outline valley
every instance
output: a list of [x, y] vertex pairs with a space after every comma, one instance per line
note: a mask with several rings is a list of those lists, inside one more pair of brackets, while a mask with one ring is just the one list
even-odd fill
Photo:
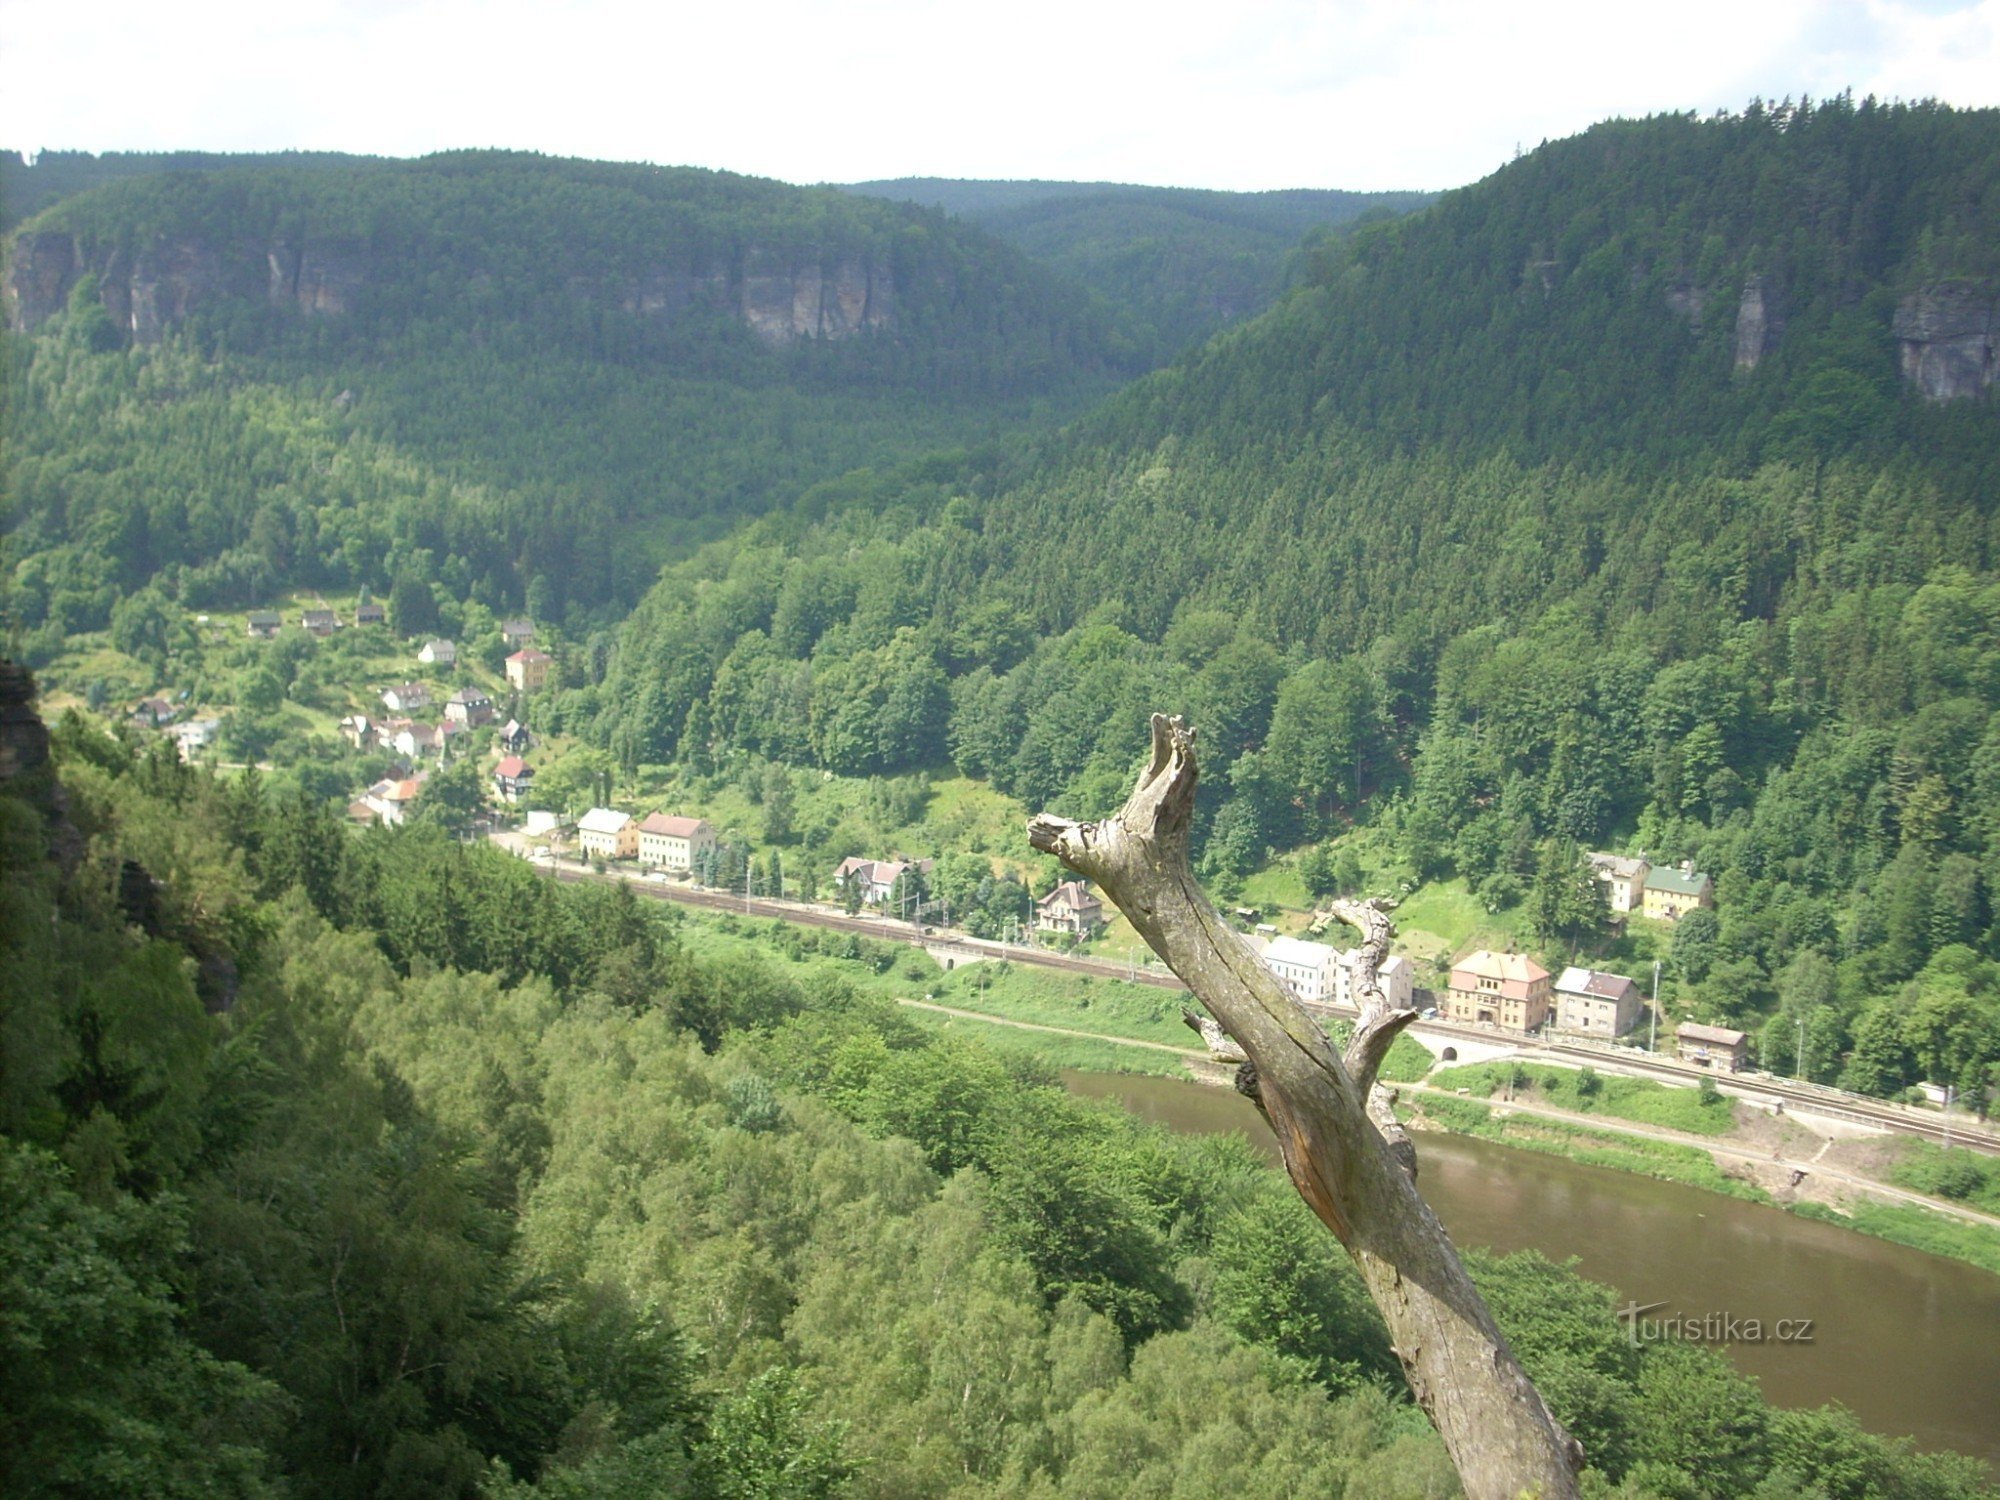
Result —
[[[1274, 1167], [1230, 1083], [1180, 1019], [1191, 998], [1108, 894], [1027, 842], [1030, 813], [1100, 821], [1125, 802], [1159, 712], [1199, 734], [1190, 872], [1235, 930], [1213, 950], [1346, 1043], [1366, 979], [1407, 1026], [1382, 1065], [1500, 1343], [1589, 1462], [1581, 1494], [1816, 1500], [1990, 1495], [1983, 1316], [1999, 1266], [2000, 889], [2000, 111], [1841, 96], [1598, 123], [1448, 192], [1259, 192], [908, 177], [811, 188], [724, 171], [477, 149], [422, 156], [62, 153], [5, 162], [0, 624], [0, 1308], [0, 1490], [32, 1494], [934, 1497], [1456, 1493], [1476, 1473], [1339, 1240], [1369, 1241]], [[1812, 1353], [1627, 1336], [1621, 1304], [1772, 1311], [1793, 1291], [1836, 1346]], [[1378, 970], [1331, 911], [1375, 900], [1398, 928]], [[1110, 1092], [1173, 1128], [1078, 1099]]]

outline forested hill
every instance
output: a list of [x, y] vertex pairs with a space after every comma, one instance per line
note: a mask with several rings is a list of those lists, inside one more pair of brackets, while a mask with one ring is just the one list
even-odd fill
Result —
[[20, 228], [11, 247], [6, 289], [10, 325], [32, 331], [54, 316], [87, 278], [122, 336], [143, 343], [192, 318], [254, 345], [297, 341], [301, 329], [334, 344], [407, 337], [411, 324], [485, 338], [521, 328], [564, 349], [618, 362], [667, 360], [679, 367], [747, 377], [818, 373], [854, 381], [1002, 392], [1038, 388], [1107, 364], [1106, 330], [1083, 298], [988, 237], [916, 208], [706, 170], [558, 160], [516, 153], [468, 152], [342, 167], [253, 167], [132, 177], [65, 199]]
[[[835, 522], [756, 528], [646, 601], [605, 687], [575, 703], [629, 759], [710, 754], [715, 741], [850, 770], [893, 770], [939, 753], [1030, 801], [1089, 816], [1116, 805], [1151, 708], [1187, 708], [1205, 733], [1215, 875], [1368, 821], [1392, 833], [1412, 876], [1464, 876], [1491, 911], [1531, 899], [1551, 956], [1581, 939], [1560, 898], [1580, 844], [1697, 860], [1719, 880], [1722, 925], [1691, 927], [1676, 1004], [1754, 1026], [1810, 1021], [1807, 1071], [1881, 1089], [1998, 1061], [2000, 809], [2000, 424], [1992, 390], [2000, 113], [1844, 101], [1615, 124], [1543, 148], [1417, 214], [1327, 246], [1309, 287], [1078, 422], [1025, 479], [990, 471], [848, 497]], [[1923, 998], [1972, 1009], [1963, 1056], [1906, 1028]]]
[[934, 206], [980, 226], [1021, 249], [1042, 264], [1091, 289], [1131, 318], [1134, 333], [1159, 363], [1231, 323], [1265, 310], [1277, 296], [1303, 242], [1372, 219], [1407, 212], [1430, 200], [1429, 193], [1301, 189], [1259, 192], [1230, 192], [1124, 184], [909, 178], [847, 185], [846, 191]]
[[415, 161], [288, 164], [131, 176], [64, 199], [20, 228], [9, 243], [4, 296], [17, 343], [8, 398], [12, 517], [24, 624], [68, 634], [101, 626], [115, 596], [154, 582], [188, 606], [259, 602], [278, 586], [386, 588], [403, 573], [513, 609], [541, 579], [536, 608], [587, 625], [620, 616], [672, 552], [846, 470], [996, 437], [1076, 408], [1123, 378], [1106, 313], [993, 237], [932, 211], [720, 173], [465, 152]]
[[374, 159], [350, 154], [329, 152], [227, 153], [195, 151], [90, 153], [81, 151], [45, 150], [29, 154], [0, 147], [0, 233], [5, 233], [62, 199], [122, 178], [172, 172], [208, 171], [244, 167], [326, 168], [362, 166]]

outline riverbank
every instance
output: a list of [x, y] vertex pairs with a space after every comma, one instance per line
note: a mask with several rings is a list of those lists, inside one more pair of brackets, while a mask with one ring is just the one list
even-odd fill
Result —
[[[1780, 1117], [1718, 1095], [1627, 1078], [1601, 1077], [1553, 1063], [1495, 1063], [1439, 1069], [1412, 1042], [1395, 1061], [1401, 1113], [1413, 1129], [1457, 1134], [1771, 1206], [2000, 1274], [2000, 1216], [1897, 1186], [1885, 1179], [1915, 1144], [1798, 1114]], [[1052, 1065], [1084, 1071], [1188, 1078], [1204, 1084], [1227, 1084], [1232, 1070], [1210, 1067], [1203, 1052], [1097, 1030], [1111, 1017], [1089, 1016], [1086, 1030], [900, 997], [898, 1002], [932, 1024], [980, 1028], [986, 1042], [1029, 1052]]]

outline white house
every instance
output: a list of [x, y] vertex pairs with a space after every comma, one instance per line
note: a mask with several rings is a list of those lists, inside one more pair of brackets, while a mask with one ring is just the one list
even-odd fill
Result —
[[898, 860], [878, 861], [849, 856], [840, 863], [832, 877], [837, 888], [852, 882], [858, 887], [863, 904], [880, 905], [890, 901], [897, 880], [907, 872], [914, 871], [920, 875], [928, 875], [934, 862], [928, 858], [912, 862]]
[[409, 809], [420, 795], [425, 777], [384, 780], [371, 786], [360, 801], [371, 812], [377, 821], [390, 826], [400, 825], [406, 820]]
[[637, 857], [640, 863], [679, 873], [689, 873], [703, 852], [713, 847], [716, 841], [714, 829], [706, 820], [654, 812], [638, 825]]
[[[1412, 965], [1399, 955], [1388, 955], [1377, 969], [1377, 982], [1390, 1009], [1409, 1009], [1414, 1004], [1414, 982]], [[1358, 949], [1336, 951], [1332, 971], [1333, 1003], [1343, 1007], [1359, 1009], [1359, 1000], [1354, 980]]]
[[1036, 926], [1038, 930], [1067, 932], [1079, 937], [1088, 937], [1104, 924], [1102, 903], [1081, 881], [1068, 881], [1060, 884], [1037, 903]]
[[1650, 866], [1643, 857], [1628, 857], [1602, 852], [1592, 852], [1587, 858], [1596, 879], [1605, 885], [1609, 908], [1613, 913], [1624, 914], [1640, 909]]
[[382, 703], [395, 715], [407, 715], [427, 706], [429, 702], [429, 692], [424, 684], [408, 682], [385, 690], [381, 695]]
[[578, 821], [579, 843], [586, 858], [623, 859], [635, 858], [638, 852], [638, 825], [629, 814], [609, 808], [593, 808]]
[[427, 665], [456, 665], [456, 646], [451, 640], [435, 639], [427, 642], [418, 652], [418, 660]]
[[1262, 962], [1302, 1000], [1316, 1002], [1329, 1001], [1333, 987], [1332, 972], [1336, 951], [1326, 944], [1282, 936], [1271, 939], [1261, 953]]

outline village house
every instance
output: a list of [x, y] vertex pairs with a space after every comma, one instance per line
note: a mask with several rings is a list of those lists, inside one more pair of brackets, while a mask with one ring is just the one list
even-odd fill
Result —
[[500, 629], [504, 645], [514, 648], [521, 648], [531, 643], [535, 635], [535, 628], [531, 620], [524, 619], [512, 619], [503, 622]]
[[546, 686], [553, 657], [529, 646], [510, 655], [505, 659], [505, 671], [508, 682], [517, 692], [536, 692]]
[[355, 613], [355, 622], [356, 626], [381, 625], [386, 623], [386, 611], [383, 605], [372, 601], [358, 604]]
[[1645, 879], [1643, 893], [1643, 916], [1672, 923], [1695, 909], [1711, 908], [1715, 905], [1712, 879], [1707, 875], [1693, 870], [1690, 862], [1684, 862], [1678, 867], [1660, 867], [1652, 869]]
[[435, 724], [417, 722], [407, 724], [398, 731], [390, 742], [397, 753], [408, 759], [449, 751], [451, 745], [467, 732], [463, 725], [448, 719]]
[[476, 728], [492, 721], [495, 717], [494, 705], [490, 697], [482, 690], [475, 688], [462, 688], [451, 695], [443, 709], [446, 719], [469, 728]]
[[330, 637], [340, 627], [337, 617], [332, 609], [320, 608], [314, 608], [303, 611], [301, 618], [301, 626], [309, 633], [320, 638]]
[[890, 901], [897, 880], [907, 872], [914, 871], [919, 875], [928, 875], [935, 862], [929, 859], [910, 861], [895, 860], [879, 861], [850, 857], [841, 862], [834, 872], [833, 880], [836, 887], [845, 891], [851, 883], [859, 892], [862, 905], [881, 905]]
[[1266, 968], [1287, 985], [1300, 1000], [1322, 1004], [1329, 1000], [1333, 984], [1331, 972], [1335, 962], [1335, 951], [1329, 945], [1280, 935], [1265, 942], [1259, 956]]
[[1090, 937], [1104, 925], [1102, 902], [1081, 881], [1066, 881], [1037, 902], [1036, 930], [1067, 933], [1080, 938]]
[[1587, 856], [1594, 877], [1606, 887], [1607, 902], [1611, 913], [1622, 915], [1641, 909], [1643, 890], [1650, 867], [1644, 857], [1629, 857], [1594, 851]]
[[1748, 1037], [1746, 1033], [1727, 1028], [1685, 1021], [1676, 1030], [1679, 1058], [1696, 1066], [1729, 1072], [1742, 1071], [1748, 1060]]
[[1551, 977], [1548, 971], [1523, 955], [1479, 950], [1456, 962], [1452, 969], [1445, 1007], [1446, 1019], [1473, 1024], [1486, 1024], [1525, 1034], [1539, 1031], [1548, 1017], [1551, 994]]
[[[1399, 955], [1387, 955], [1377, 969], [1377, 982], [1390, 1009], [1408, 1009], [1414, 1006], [1414, 981], [1413, 966]], [[1336, 1006], [1359, 1009], [1359, 998], [1355, 984], [1355, 972], [1359, 955], [1359, 949], [1335, 950], [1330, 973], [1332, 988], [1331, 1000]]]
[[1637, 1023], [1644, 1005], [1636, 983], [1627, 976], [1572, 966], [1565, 969], [1555, 983], [1555, 1030], [1580, 1035], [1611, 1039], [1626, 1033]]
[[515, 754], [523, 754], [533, 746], [528, 728], [515, 719], [511, 718], [497, 731], [497, 742], [502, 750]]
[[519, 756], [510, 755], [502, 758], [496, 766], [493, 775], [497, 791], [502, 800], [510, 805], [518, 803], [532, 791], [533, 769]]
[[280, 614], [276, 610], [261, 609], [250, 611], [247, 617], [247, 634], [253, 638], [266, 639], [275, 637], [281, 629], [282, 621]]
[[638, 852], [638, 825], [629, 814], [609, 808], [592, 808], [578, 822], [579, 841], [583, 855], [588, 858], [617, 859], [634, 859]]
[[638, 858], [641, 864], [676, 873], [691, 873], [699, 857], [716, 845], [715, 830], [706, 820], [654, 812], [639, 825]]
[[405, 822], [413, 805], [421, 793], [426, 777], [419, 775], [398, 779], [386, 779], [371, 786], [360, 801], [373, 814], [374, 820], [388, 826], [398, 826]]
[[167, 733], [176, 741], [179, 758], [184, 762], [191, 762], [204, 750], [215, 743], [220, 733], [220, 722], [214, 718], [190, 721], [171, 728]]
[[342, 717], [337, 727], [342, 738], [358, 751], [372, 748], [377, 742], [377, 727], [364, 715], [352, 714]]
[[150, 729], [159, 729], [171, 724], [178, 715], [177, 709], [167, 700], [155, 697], [143, 700], [136, 705], [131, 715], [134, 726]]
[[428, 689], [424, 684], [407, 682], [386, 690], [381, 695], [381, 701], [393, 714], [406, 715], [426, 707], [430, 701]]
[[418, 658], [421, 663], [428, 665], [455, 665], [457, 660], [456, 646], [451, 640], [435, 639], [427, 642], [418, 652]]

